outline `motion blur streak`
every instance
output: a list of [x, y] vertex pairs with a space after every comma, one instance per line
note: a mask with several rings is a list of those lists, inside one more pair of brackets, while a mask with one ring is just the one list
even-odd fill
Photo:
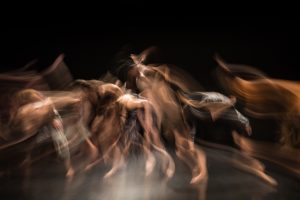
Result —
[[[132, 191], [124, 191], [127, 183], [135, 185], [134, 181], [127, 181], [127, 175], [140, 179], [153, 188], [164, 190], [175, 176], [180, 162], [190, 171], [186, 177], [190, 186], [197, 190], [199, 199], [205, 199], [209, 173], [208, 151], [215, 156], [216, 152], [206, 150], [204, 146], [228, 152], [230, 156], [221, 156], [217, 159], [225, 160], [235, 168], [256, 176], [271, 186], [277, 186], [277, 181], [266, 173], [264, 165], [257, 158], [274, 162], [300, 177], [299, 147], [300, 143], [299, 129], [300, 99], [300, 85], [296, 82], [268, 78], [258, 70], [250, 67], [227, 64], [217, 57], [219, 79], [229, 96], [216, 92], [206, 92], [189, 74], [174, 66], [164, 64], [146, 63], [146, 61], [155, 48], [150, 48], [139, 54], [132, 54], [127, 57], [126, 64], [96, 80], [74, 80], [61, 54], [50, 67], [43, 71], [30, 70], [30, 65], [16, 71], [0, 74], [2, 96], [0, 98], [1, 113], [0, 152], [1, 159], [7, 160], [8, 167], [13, 159], [13, 169], [20, 168], [29, 176], [32, 163], [42, 160], [46, 156], [55, 154], [62, 162], [69, 181], [66, 187], [77, 175], [80, 179], [91, 170], [103, 166], [108, 167], [100, 180], [112, 187], [107, 190], [120, 198], [126, 192], [132, 192], [135, 199], [148, 199], [149, 190], [137, 191], [139, 187], [131, 187]], [[226, 135], [238, 146], [239, 150], [200, 140], [203, 133], [198, 132], [197, 127], [198, 121], [215, 123], [223, 120], [234, 133]], [[281, 121], [280, 138], [277, 143], [263, 142], [255, 140], [249, 119], [241, 113], [256, 118], [274, 118]], [[242, 103], [245, 109], [239, 112], [235, 103]], [[160, 183], [156, 186], [150, 179]]]

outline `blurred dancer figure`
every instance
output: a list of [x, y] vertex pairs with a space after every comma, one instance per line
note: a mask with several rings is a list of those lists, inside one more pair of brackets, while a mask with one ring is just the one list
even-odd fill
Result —
[[[28, 89], [18, 92], [14, 97], [12, 103], [11, 117], [8, 125], [9, 131], [9, 138], [12, 143], [18, 143], [23, 141], [26, 139], [34, 136], [35, 140], [34, 145], [28, 149], [31, 151], [35, 145], [41, 144], [52, 139], [54, 147], [59, 157], [65, 161], [65, 165], [67, 169], [67, 176], [72, 176], [74, 172], [73, 168], [71, 164], [70, 154], [68, 141], [65, 135], [64, 130], [63, 122], [57, 110], [62, 108], [67, 105], [81, 102], [77, 99], [69, 97], [60, 98], [53, 101], [49, 98], [45, 97], [42, 93], [32, 89]], [[30, 151], [25, 161], [29, 163], [31, 158], [31, 153]]]

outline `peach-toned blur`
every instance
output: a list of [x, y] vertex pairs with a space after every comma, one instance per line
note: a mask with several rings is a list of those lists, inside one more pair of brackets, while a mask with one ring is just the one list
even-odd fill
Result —
[[237, 98], [240, 102], [244, 103], [244, 110], [247, 115], [259, 119], [275, 119], [279, 124], [279, 135], [276, 139], [277, 143], [271, 142], [253, 140], [235, 133], [233, 134], [235, 143], [241, 148], [241, 150], [249, 155], [259, 158], [271, 161], [290, 171], [298, 176], [300, 175], [300, 162], [299, 158], [300, 136], [299, 112], [300, 104], [300, 83], [296, 81], [284, 80], [268, 78], [268, 77], [258, 70], [248, 66], [228, 64], [218, 57], [217, 61], [220, 66], [218, 75], [220, 81], [229, 93]]
[[[299, 148], [300, 144], [299, 128], [300, 100], [300, 84], [294, 81], [269, 79], [256, 69], [244, 66], [231, 65], [217, 58], [219, 81], [226, 90], [227, 96], [217, 92], [206, 92], [193, 77], [183, 70], [166, 64], [145, 64], [145, 60], [156, 49], [150, 48], [139, 54], [128, 57], [130, 63], [123, 75], [127, 78], [121, 81], [115, 73], [108, 73], [97, 80], [73, 80], [71, 73], [63, 61], [63, 56], [59, 56], [49, 68], [42, 72], [32, 71], [30, 65], [19, 70], [0, 74], [1, 88], [1, 115], [0, 152], [3, 154], [13, 148], [19, 149], [22, 155], [14, 168], [19, 168], [30, 173], [30, 166], [35, 162], [39, 162], [44, 156], [57, 155], [65, 167], [65, 175], [70, 181], [78, 174], [83, 174], [100, 165], [110, 166], [103, 179], [111, 179], [125, 167], [132, 156], [140, 155], [144, 157], [144, 174], [146, 179], [158, 168], [162, 173], [162, 179], [167, 183], [176, 173], [175, 157], [183, 162], [191, 172], [190, 183], [199, 189], [199, 199], [205, 199], [206, 184], [209, 180], [205, 150], [201, 146], [208, 146], [226, 151], [229, 149], [234, 152], [231, 161], [232, 166], [258, 177], [273, 186], [277, 186], [277, 181], [267, 174], [263, 164], [258, 159], [268, 160], [288, 170], [295, 175], [300, 176]], [[214, 120], [223, 119], [237, 127], [228, 137], [232, 137], [238, 148], [215, 144], [195, 137], [195, 120]], [[250, 122], [242, 113], [255, 118], [276, 118], [281, 122], [280, 137], [277, 142], [253, 140]], [[244, 104], [244, 109], [239, 112], [235, 106], [238, 101]], [[251, 75], [252, 79], [243, 78], [242, 73]], [[40, 154], [34, 153], [41, 148]]]

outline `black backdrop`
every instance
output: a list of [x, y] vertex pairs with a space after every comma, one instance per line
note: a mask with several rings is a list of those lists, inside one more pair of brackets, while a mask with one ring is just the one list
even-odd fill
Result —
[[212, 74], [216, 64], [213, 58], [216, 53], [220, 55], [228, 62], [252, 65], [263, 71], [272, 77], [288, 79], [299, 80], [299, 76], [297, 72], [299, 49], [298, 51], [299, 33], [297, 29], [297, 20], [293, 18], [285, 18], [270, 16], [205, 16], [167, 15], [163, 16], [151, 14], [110, 17], [91, 20], [68, 19], [46, 20], [28, 20], [9, 22], [2, 26], [0, 41], [0, 61], [1, 71], [5, 71], [23, 66], [28, 62], [34, 59], [39, 59], [38, 67], [43, 68], [50, 64], [59, 53], [64, 53], [67, 64], [76, 78], [96, 78], [109, 69], [111, 61], [117, 52], [121, 50], [124, 45], [131, 46], [138, 52], [143, 49], [154, 45], [159, 48], [159, 62], [171, 63], [185, 69], [198, 79], [206, 88], [213, 89], [215, 84]]

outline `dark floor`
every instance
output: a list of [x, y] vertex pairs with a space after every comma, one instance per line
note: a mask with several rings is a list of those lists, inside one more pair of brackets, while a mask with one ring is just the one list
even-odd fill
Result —
[[71, 182], [66, 181], [63, 174], [63, 169], [58, 162], [52, 160], [48, 161], [40, 162], [34, 165], [34, 172], [30, 178], [22, 181], [17, 174], [1, 178], [0, 197], [1, 200], [9, 199], [36, 200], [78, 200], [96, 200], [104, 199], [113, 200], [118, 199], [122, 200], [159, 199], [199, 199], [203, 198], [210, 199], [282, 199], [300, 199], [300, 180], [285, 172], [278, 167], [266, 162], [267, 173], [278, 181], [278, 187], [272, 187], [257, 177], [235, 168], [231, 163], [234, 153], [206, 147], [202, 147], [206, 152], [207, 156], [209, 176], [207, 186], [203, 184], [196, 187], [191, 187], [188, 183], [190, 178], [190, 174], [184, 164], [176, 160], [176, 174], [167, 184], [161, 179], [161, 175], [158, 169], [149, 177], [145, 179], [143, 168], [143, 158], [134, 158], [128, 163], [127, 168], [123, 170], [111, 179], [102, 179], [103, 175], [110, 168], [101, 167], [97, 167], [89, 172], [77, 175]]

